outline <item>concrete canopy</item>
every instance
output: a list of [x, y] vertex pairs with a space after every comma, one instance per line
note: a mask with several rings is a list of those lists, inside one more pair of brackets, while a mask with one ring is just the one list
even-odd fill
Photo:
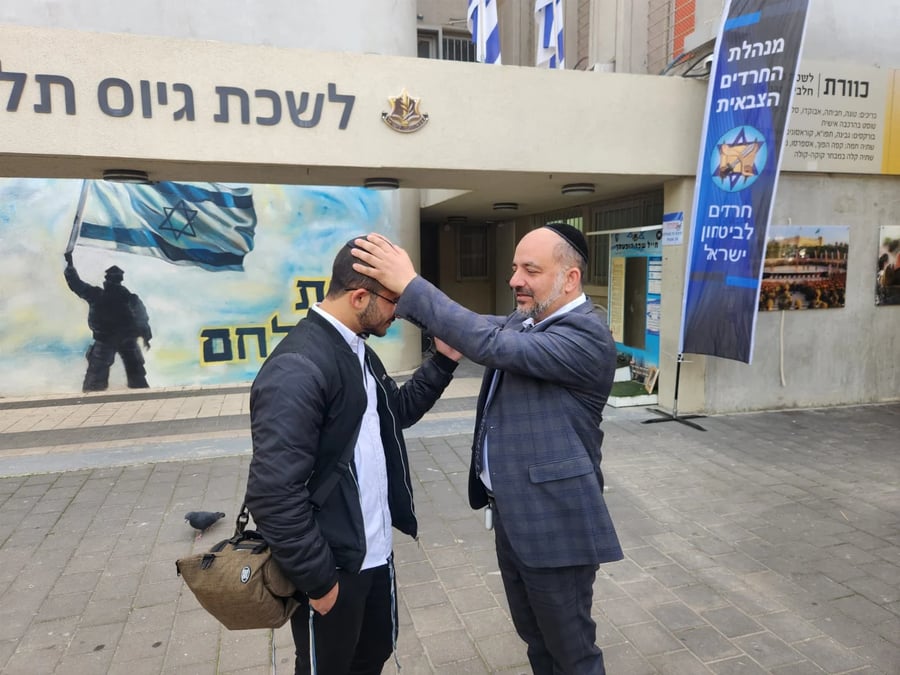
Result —
[[[673, 78], [484, 65], [366, 54], [316, 52], [215, 42], [1, 25], [0, 80], [0, 176], [98, 178], [109, 168], [147, 171], [150, 179], [359, 186], [369, 177], [392, 177], [404, 188], [422, 188], [422, 221], [439, 221], [453, 214], [477, 220], [497, 219], [494, 202], [517, 202], [519, 215], [552, 210], [661, 185], [668, 178], [694, 174], [706, 83]], [[413, 133], [397, 133], [381, 119], [404, 92], [429, 121]], [[562, 185], [582, 182], [596, 184], [594, 194], [562, 196]]]

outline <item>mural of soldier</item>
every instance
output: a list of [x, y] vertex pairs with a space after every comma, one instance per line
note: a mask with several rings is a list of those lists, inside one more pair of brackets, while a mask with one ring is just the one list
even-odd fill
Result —
[[144, 357], [137, 338], [143, 339], [144, 347], [149, 350], [152, 335], [146, 310], [140, 298], [123, 286], [124, 271], [115, 265], [105, 270], [105, 280], [102, 288], [88, 284], [80, 278], [74, 266], [71, 251], [64, 254], [67, 265], [64, 274], [68, 287], [89, 304], [88, 325], [93, 334], [93, 341], [86, 355], [88, 363], [82, 389], [86, 392], [107, 390], [109, 373], [117, 353], [121, 358], [126, 374], [128, 388], [148, 388]]

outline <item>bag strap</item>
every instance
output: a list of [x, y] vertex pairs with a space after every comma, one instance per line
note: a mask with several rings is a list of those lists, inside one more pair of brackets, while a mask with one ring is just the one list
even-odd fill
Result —
[[[361, 417], [351, 438], [351, 442], [344, 448], [334, 469], [322, 482], [311, 496], [310, 500], [316, 508], [320, 508], [345, 472], [349, 469], [351, 457], [355, 448], [361, 428], [363, 418]], [[249, 521], [249, 511], [245, 499], [236, 520], [235, 537], [242, 535]]]
[[249, 510], [245, 502], [245, 500], [237, 517], [236, 522], [234, 537], [238, 537], [242, 535], [249, 521]]

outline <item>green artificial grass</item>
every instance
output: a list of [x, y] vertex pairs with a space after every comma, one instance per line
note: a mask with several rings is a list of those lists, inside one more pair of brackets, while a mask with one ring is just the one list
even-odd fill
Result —
[[624, 397], [647, 395], [647, 392], [643, 384], [635, 381], [625, 381], [621, 382], [614, 382], [612, 387], [611, 396]]

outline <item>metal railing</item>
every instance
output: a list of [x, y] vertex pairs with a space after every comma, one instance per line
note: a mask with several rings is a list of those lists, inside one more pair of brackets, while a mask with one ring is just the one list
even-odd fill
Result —
[[673, 58], [684, 51], [685, 38], [695, 31], [696, 0], [649, 0], [648, 5], [647, 64], [648, 73], [659, 74]]

